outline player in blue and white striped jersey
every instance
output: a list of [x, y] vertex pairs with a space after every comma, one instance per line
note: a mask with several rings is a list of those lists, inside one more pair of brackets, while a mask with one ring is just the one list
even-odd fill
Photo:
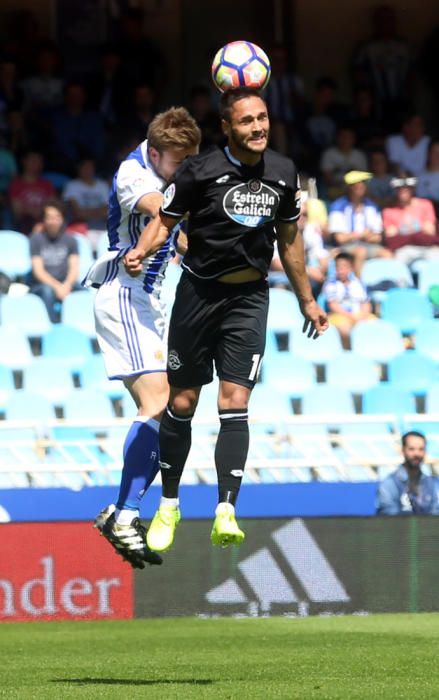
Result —
[[198, 153], [201, 131], [185, 108], [171, 108], [155, 117], [148, 128], [147, 137], [121, 164], [114, 177], [109, 202], [108, 225], [109, 250], [92, 265], [84, 281], [84, 286], [97, 288], [95, 303], [95, 317], [97, 338], [109, 379], [122, 379], [139, 409], [125, 440], [123, 470], [117, 503], [106, 508], [96, 517], [95, 525], [123, 558], [135, 568], [144, 568], [145, 563], [160, 564], [162, 559], [147, 547], [144, 529], [139, 520], [139, 507], [142, 496], [154, 479], [159, 467], [158, 429], [160, 419], [168, 398], [168, 385], [166, 375], [166, 325], [159, 293], [168, 261], [176, 252], [178, 229], [154, 255], [144, 260], [141, 273], [134, 278], [125, 271], [124, 257], [136, 244], [143, 229], [150, 220], [157, 217], [162, 200], [162, 192], [178, 167], [186, 157]]

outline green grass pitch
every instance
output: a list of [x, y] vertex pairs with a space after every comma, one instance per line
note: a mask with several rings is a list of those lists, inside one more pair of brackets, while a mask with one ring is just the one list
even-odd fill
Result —
[[357, 616], [261, 619], [173, 619], [95, 622], [7, 623], [0, 625], [0, 697], [12, 699], [122, 698], [241, 700], [302, 699], [376, 699], [419, 698], [423, 700], [439, 698], [439, 614]]

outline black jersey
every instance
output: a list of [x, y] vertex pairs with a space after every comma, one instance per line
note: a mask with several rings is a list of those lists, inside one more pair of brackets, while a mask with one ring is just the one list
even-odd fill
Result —
[[290, 222], [298, 218], [300, 211], [300, 192], [297, 171], [292, 161], [270, 149], [265, 151], [259, 163], [254, 166], [245, 165], [234, 158], [227, 148], [213, 147], [195, 156], [187, 158], [177, 171], [173, 180], [165, 192], [161, 212], [166, 216], [179, 218], [189, 212], [188, 230], [188, 249], [182, 263], [188, 273], [203, 279], [214, 279], [226, 273], [250, 267], [258, 269], [263, 275], [267, 274], [273, 254], [273, 244], [275, 237], [275, 221]]

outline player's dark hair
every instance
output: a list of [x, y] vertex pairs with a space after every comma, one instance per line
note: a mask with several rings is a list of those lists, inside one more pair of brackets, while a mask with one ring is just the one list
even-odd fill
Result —
[[255, 88], [242, 86], [244, 87], [233, 88], [226, 91], [221, 95], [219, 106], [219, 112], [221, 120], [230, 121], [230, 118], [233, 105], [238, 101], [253, 96], [260, 98], [265, 104], [265, 100], [261, 93], [261, 91]]
[[354, 256], [348, 252], [346, 251], [342, 251], [336, 255], [334, 259], [336, 263], [339, 260], [345, 260], [351, 264], [353, 267], [354, 263]]
[[408, 437], [416, 437], [420, 438], [424, 441], [425, 445], [427, 443], [425, 435], [418, 431], [409, 431], [402, 435], [402, 446], [405, 447], [407, 442]]
[[171, 107], [171, 108], [156, 115], [149, 125], [147, 133], [148, 144], [148, 148], [154, 147], [159, 153], [170, 148], [189, 148], [199, 146], [201, 139], [201, 133], [199, 128], [194, 119], [185, 107]]

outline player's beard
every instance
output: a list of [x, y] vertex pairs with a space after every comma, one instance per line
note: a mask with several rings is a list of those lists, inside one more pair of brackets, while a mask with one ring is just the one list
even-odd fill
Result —
[[269, 133], [268, 129], [263, 131], [262, 133], [265, 138], [265, 141], [262, 148], [259, 144], [255, 149], [252, 145], [251, 137], [246, 136], [244, 137], [231, 127], [230, 133], [230, 137], [232, 144], [235, 148], [237, 150], [245, 151], [247, 153], [256, 155], [261, 154], [266, 150], [268, 143]]

